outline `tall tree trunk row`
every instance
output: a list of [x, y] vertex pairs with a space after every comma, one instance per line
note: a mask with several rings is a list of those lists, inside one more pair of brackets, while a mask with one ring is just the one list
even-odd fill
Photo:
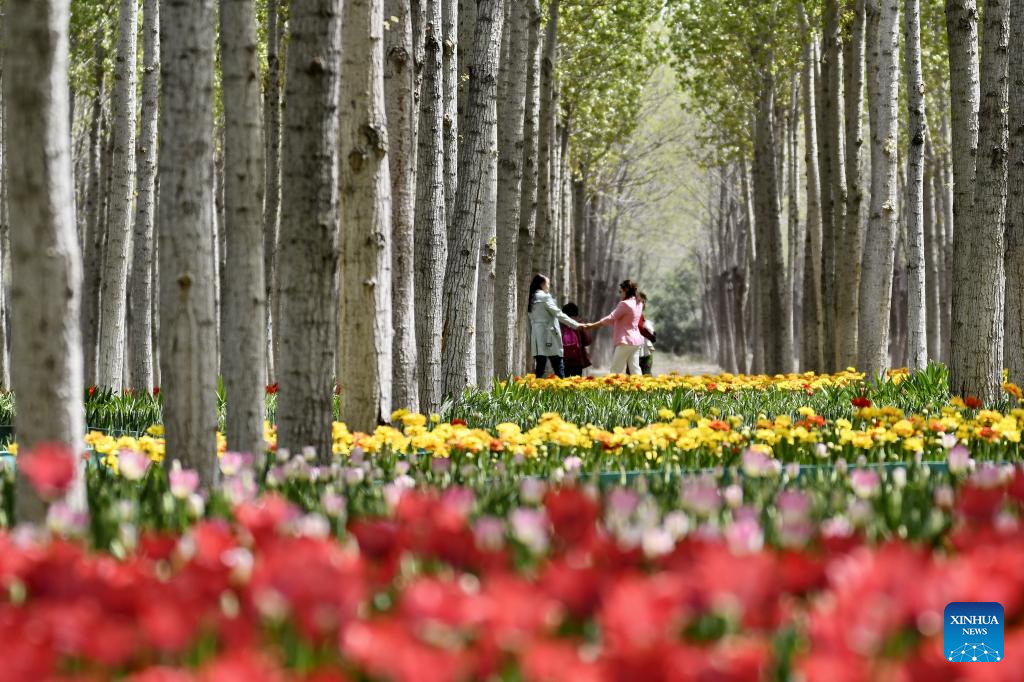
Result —
[[130, 277], [131, 326], [129, 336], [131, 340], [131, 358], [130, 373], [131, 384], [136, 390], [147, 391], [157, 385], [154, 377], [153, 326], [153, 294], [154, 230], [156, 208], [157, 136], [160, 77], [159, 15], [160, 0], [146, 0], [143, 7], [143, 70], [141, 94], [141, 121], [136, 153], [136, 207], [134, 225], [132, 266]]
[[867, 9], [868, 19], [867, 67], [869, 82], [869, 113], [871, 129], [871, 177], [870, 204], [864, 254], [863, 276], [860, 282], [859, 368], [870, 376], [879, 374], [888, 366], [890, 307], [892, 298], [893, 272], [899, 218], [897, 202], [897, 158], [899, 57], [899, 6], [896, 0], [869, 0]]
[[513, 374], [517, 365], [519, 314], [518, 296], [519, 282], [529, 277], [528, 272], [518, 272], [520, 244], [524, 151], [524, 127], [526, 112], [530, 39], [531, 9], [528, 2], [509, 3], [510, 15], [504, 30], [507, 36], [506, 57], [501, 67], [502, 79], [498, 102], [502, 104], [498, 112], [498, 155], [496, 297], [494, 310], [495, 330], [494, 372], [498, 377], [506, 378]]
[[169, 0], [161, 5], [160, 26], [162, 95], [159, 124], [159, 193], [160, 356], [166, 445], [169, 458], [180, 460], [185, 467], [197, 470], [205, 487], [213, 485], [220, 475], [216, 457], [216, 335], [213, 238], [214, 210], [212, 170], [213, 112], [213, 0]]
[[415, 64], [412, 7], [409, 0], [386, 0], [384, 12], [389, 22], [385, 37], [385, 56], [384, 83], [387, 123], [390, 145], [389, 155], [392, 203], [392, 296], [393, 358], [392, 397], [395, 404], [416, 411], [419, 403], [416, 363], [415, 299], [414, 284], [414, 238], [416, 191], [418, 111], [416, 99], [417, 68]]
[[928, 343], [927, 266], [925, 230], [925, 198], [924, 194], [925, 174], [925, 143], [927, 136], [921, 50], [920, 19], [920, 0], [905, 0], [905, 32], [909, 146], [907, 158], [907, 231], [908, 263], [907, 267], [908, 289], [909, 366], [915, 369], [924, 367], [928, 361]]
[[338, 329], [335, 285], [338, 271], [338, 109], [341, 19], [341, 0], [292, 0], [289, 21], [290, 46], [286, 64], [285, 97], [289, 104], [284, 113], [282, 172], [282, 204], [278, 259], [281, 308], [278, 330], [280, 344], [288, 352], [281, 353], [279, 364], [278, 446], [295, 452], [308, 446], [314, 449], [320, 462], [329, 462], [332, 455], [333, 390], [331, 371], [335, 365]]
[[222, 294], [223, 316], [221, 366], [228, 399], [226, 425], [228, 444], [237, 451], [257, 453], [263, 448], [263, 429], [265, 397], [264, 380], [267, 374], [267, 345], [264, 239], [265, 162], [260, 84], [257, 59], [257, 33], [254, 0], [220, 0], [220, 36], [225, 125], [224, 158], [224, 220], [221, 224], [226, 252]]
[[481, 256], [481, 237], [486, 222], [493, 226], [496, 203], [497, 86], [503, 18], [502, 0], [482, 0], [477, 9], [477, 24], [469, 60], [471, 73], [468, 81], [465, 124], [459, 158], [459, 184], [448, 225], [449, 257], [445, 276], [444, 327], [442, 356], [444, 368], [444, 393], [448, 396], [459, 395], [466, 387], [477, 383], [476, 340], [478, 274]]

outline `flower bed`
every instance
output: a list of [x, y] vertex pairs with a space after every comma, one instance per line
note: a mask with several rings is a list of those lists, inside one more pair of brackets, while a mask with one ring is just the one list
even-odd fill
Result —
[[[1000, 601], [1007, 611], [1007, 665], [986, 668], [986, 679], [1015, 679], [1024, 605], [1024, 475], [1019, 446], [1024, 414], [1011, 387], [997, 410], [935, 390], [926, 371], [866, 386], [855, 376], [806, 389], [785, 385], [640, 389], [515, 382], [496, 388], [486, 406], [481, 394], [469, 394], [441, 417], [399, 412], [372, 434], [353, 433], [336, 422], [332, 458], [321, 464], [313, 454], [278, 451], [273, 424], [266, 424], [267, 453], [232, 453], [220, 439], [220, 485], [201, 491], [196, 473], [168, 464], [160, 425], [138, 437], [91, 433], [86, 440], [97, 454], [87, 469], [88, 515], [59, 501], [50, 506], [46, 527], [0, 530], [0, 681], [29, 679], [534, 680], [962, 679], [941, 651], [942, 608], [950, 601]], [[75, 472], [73, 452], [45, 446], [17, 456], [19, 469], [46, 499], [58, 499]], [[530, 402], [526, 411], [562, 403], [571, 414], [610, 417], [590, 422], [541, 411], [534, 420], [519, 412], [492, 423], [495, 410], [517, 396]], [[3, 521], [11, 521], [13, 483], [10, 468], [3, 477]]]
[[[85, 551], [80, 544], [57, 540], [39, 545], [22, 534], [0, 535], [0, 583], [8, 597], [0, 603], [0, 679], [105, 679], [126, 674], [137, 680], [230, 679], [340, 679], [447, 680], [473, 679], [586, 680], [789, 679], [951, 679], [965, 671], [945, 662], [941, 648], [941, 611], [948, 601], [1000, 600], [1006, 610], [1008, 659], [984, 679], [1012, 679], [1019, 669], [1024, 599], [1024, 535], [1017, 521], [1024, 498], [1024, 475], [1019, 473], [989, 488], [971, 484], [962, 490], [953, 512], [956, 529], [935, 553], [898, 540], [871, 547], [862, 532], [819, 524], [792, 548], [767, 548], [757, 514], [736, 515], [726, 524], [689, 527], [685, 516], [653, 517], [641, 498], [614, 491], [600, 498], [578, 486], [551, 487], [530, 506], [517, 506], [501, 516], [476, 516], [474, 494], [458, 487], [445, 493], [405, 490], [393, 498], [387, 513], [347, 519], [305, 513], [277, 493], [235, 505], [228, 520], [204, 520], [182, 532], [144, 531], [119, 559]], [[794, 497], [777, 499], [778, 526], [807, 524], [811, 505]]]

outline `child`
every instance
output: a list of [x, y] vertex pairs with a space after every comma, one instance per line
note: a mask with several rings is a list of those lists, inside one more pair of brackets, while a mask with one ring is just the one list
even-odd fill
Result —
[[[581, 329], [572, 329], [565, 325], [562, 329], [562, 336], [564, 355], [565, 372], [566, 376], [583, 376], [583, 370], [592, 365], [585, 347], [590, 345], [592, 341], [591, 334]], [[574, 320], [580, 322], [578, 305], [570, 302], [563, 307], [562, 312]]]
[[[640, 359], [641, 374], [650, 376], [652, 372], [654, 344], [656, 338], [653, 324], [641, 314], [641, 318], [639, 328], [641, 334], [645, 340], [644, 346], [641, 348]], [[638, 292], [638, 299], [645, 310], [647, 302], [647, 295], [643, 292]]]

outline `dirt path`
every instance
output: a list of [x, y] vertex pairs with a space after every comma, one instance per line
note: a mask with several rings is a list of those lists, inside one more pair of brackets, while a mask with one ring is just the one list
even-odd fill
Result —
[[[663, 354], [655, 354], [653, 369], [654, 374], [668, 374], [674, 372], [692, 375], [717, 374], [722, 371], [719, 367], [700, 358], [688, 356], [678, 356]], [[607, 367], [591, 367], [590, 374], [594, 376], [599, 376], [607, 374]]]

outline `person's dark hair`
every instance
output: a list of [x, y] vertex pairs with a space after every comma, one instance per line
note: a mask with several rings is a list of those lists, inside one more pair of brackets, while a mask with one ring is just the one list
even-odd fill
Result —
[[569, 302], [562, 308], [562, 312], [568, 316], [574, 318], [579, 315], [579, 309], [577, 305], [573, 302]]
[[637, 283], [631, 280], [626, 279], [619, 285], [620, 289], [624, 290], [626, 294], [626, 298], [636, 298], [638, 291], [638, 287]]
[[528, 297], [528, 311], [532, 310], [532, 306], [534, 295], [544, 284], [547, 280], [547, 278], [540, 274], [536, 274], [531, 281]]
[[644, 292], [640, 291], [639, 290], [636, 296], [639, 301], [645, 304], [649, 301], [648, 300], [647, 296]]

